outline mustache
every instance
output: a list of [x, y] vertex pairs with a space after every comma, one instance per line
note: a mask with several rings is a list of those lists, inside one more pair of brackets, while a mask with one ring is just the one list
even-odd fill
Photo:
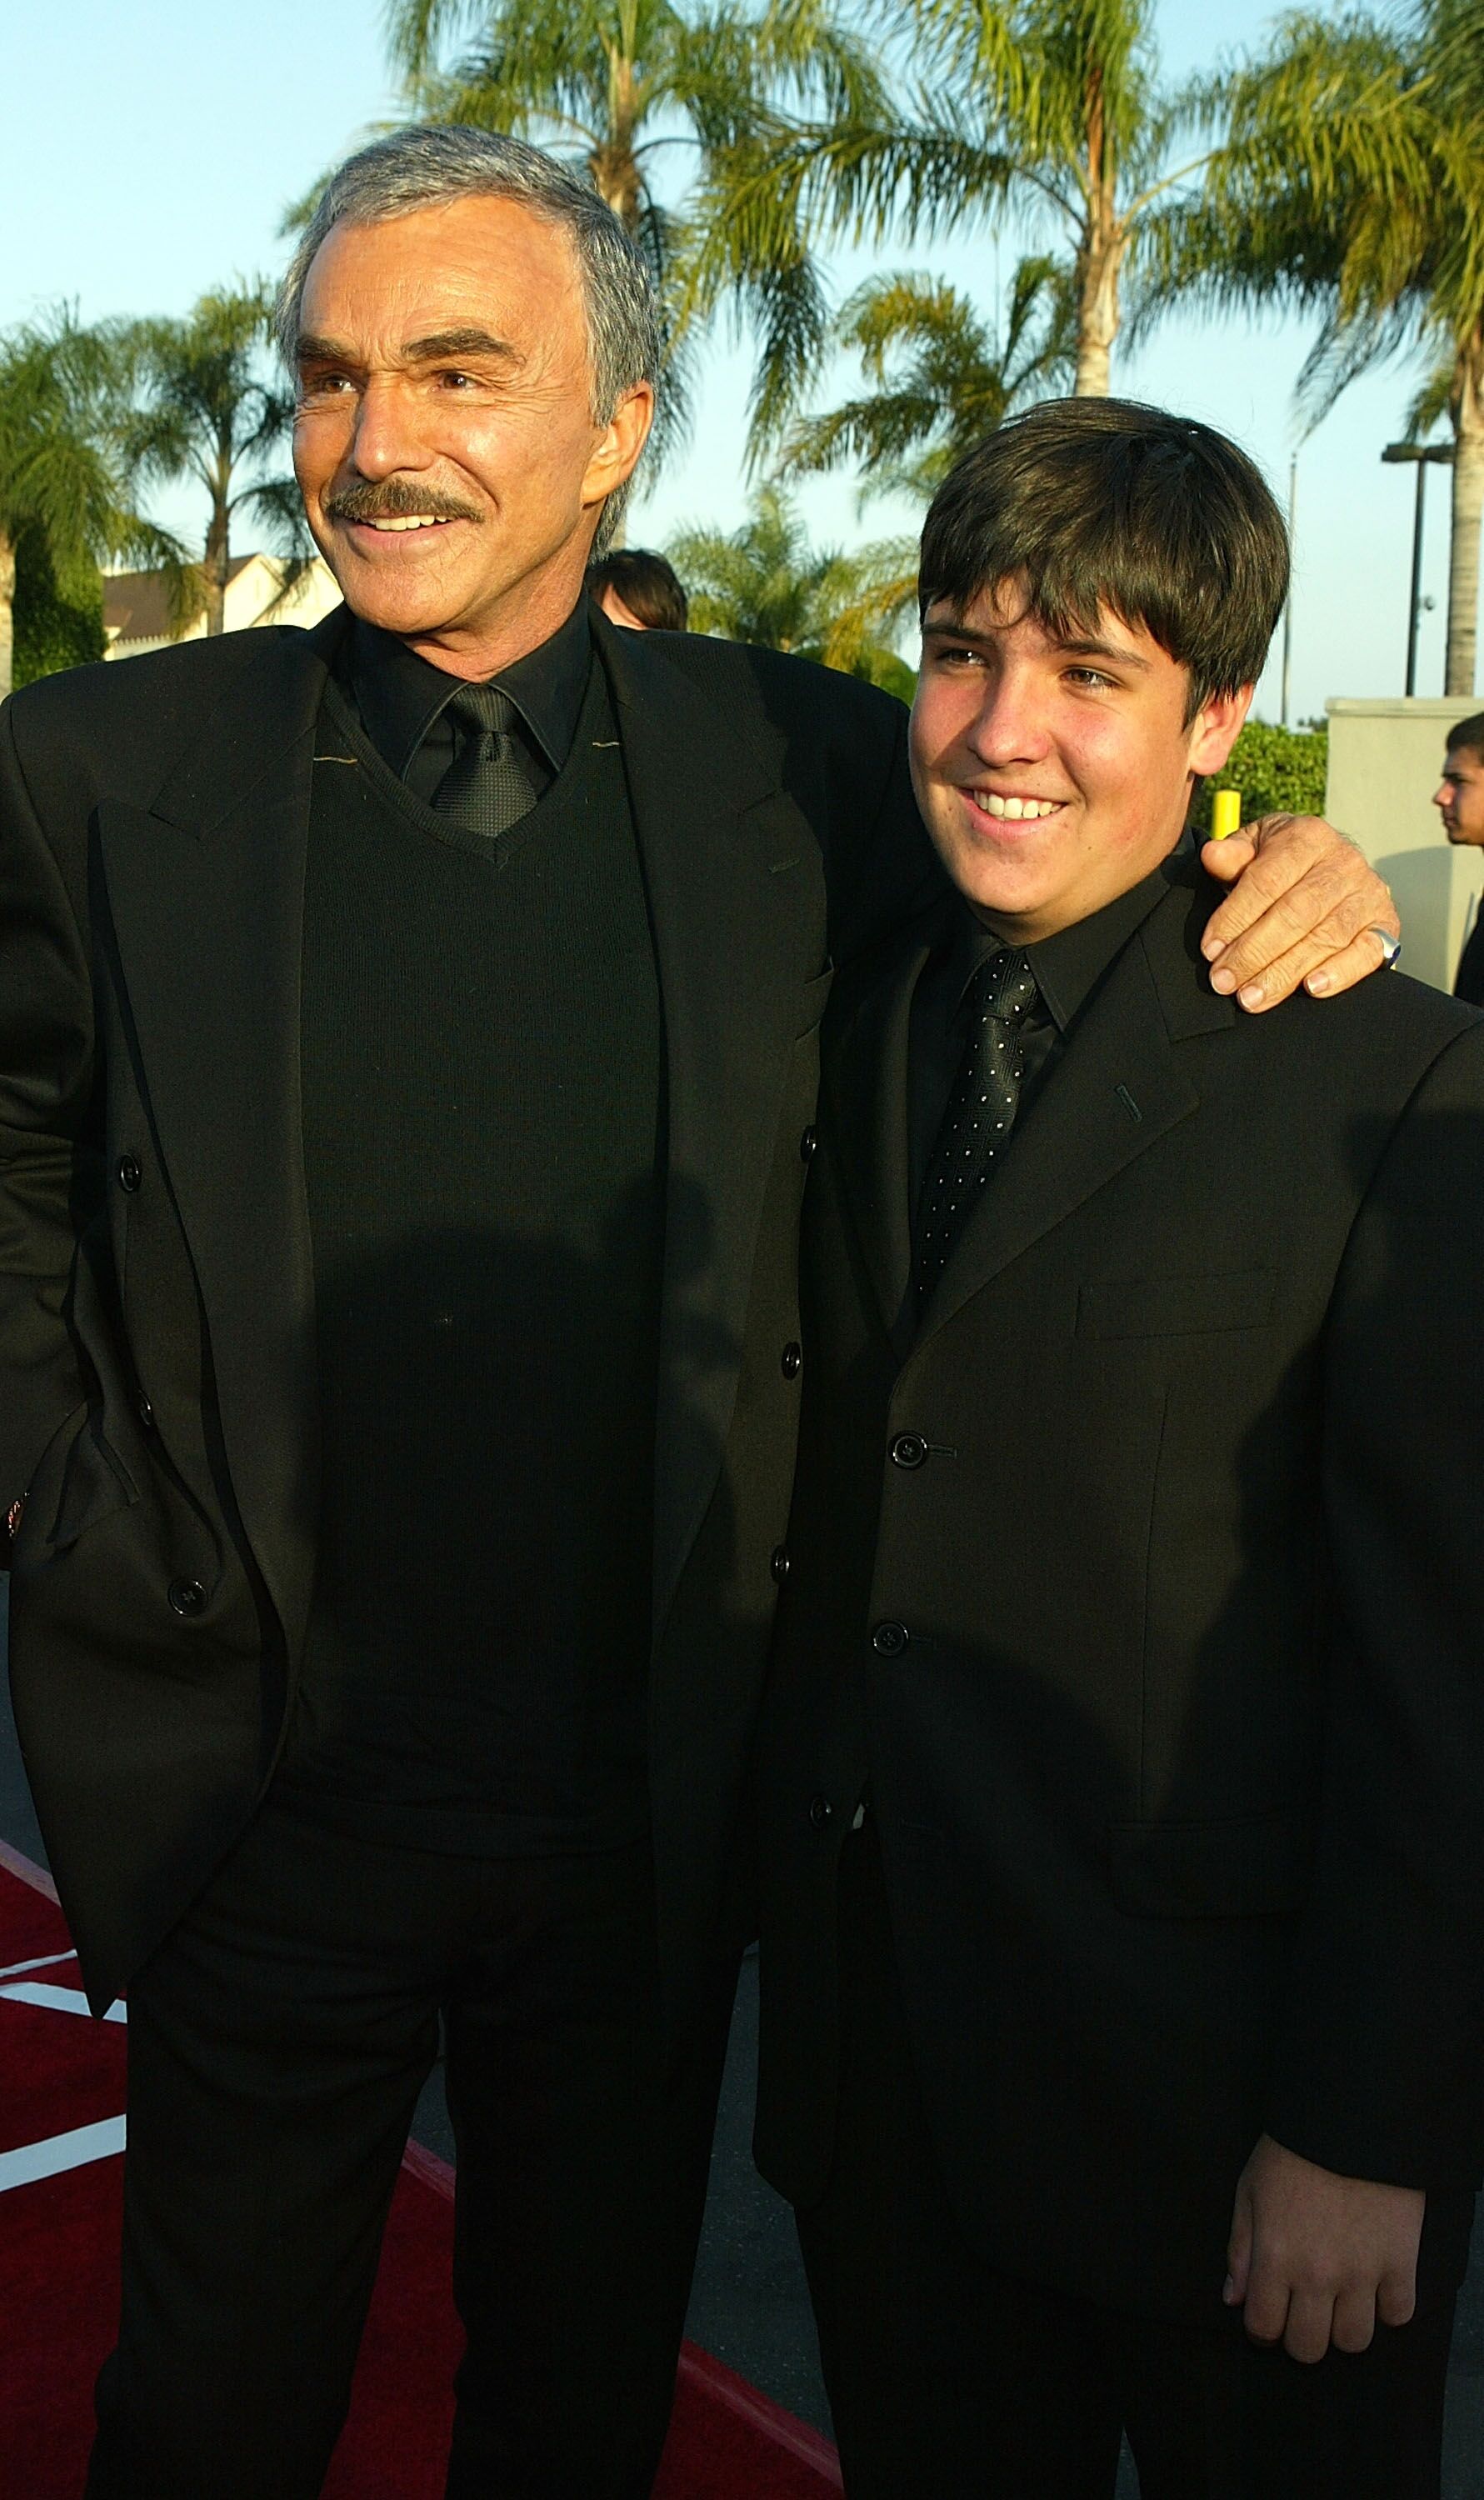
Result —
[[332, 490], [324, 501], [323, 510], [333, 519], [365, 523], [428, 515], [440, 518], [482, 521], [483, 515], [478, 508], [445, 490], [394, 476], [379, 481], [352, 481]]

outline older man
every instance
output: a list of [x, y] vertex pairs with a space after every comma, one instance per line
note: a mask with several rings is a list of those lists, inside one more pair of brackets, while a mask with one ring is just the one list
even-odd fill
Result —
[[[669, 2410], [739, 1927], [727, 1867], [787, 1517], [801, 1362], [794, 1264], [830, 961], [914, 892], [929, 863], [905, 774], [905, 712], [865, 686], [747, 650], [615, 633], [581, 596], [594, 536], [612, 529], [653, 409], [653, 313], [640, 260], [595, 197], [529, 148], [468, 131], [402, 131], [354, 157], [331, 184], [284, 285], [282, 336], [299, 371], [298, 477], [346, 606], [317, 630], [235, 637], [30, 688], [8, 709], [0, 756], [0, 1476], [12, 1507], [14, 1692], [40, 1812], [95, 2005], [129, 1987], [131, 2081], [120, 2341], [100, 2381], [93, 2500], [309, 2500], [339, 2433], [396, 2165], [443, 2021], [460, 2170], [455, 2289], [467, 2333], [447, 2489], [486, 2500], [637, 2500], [650, 2485]], [[1329, 954], [1336, 986], [1374, 964], [1385, 894], [1332, 836], [1285, 832], [1232, 903], [1224, 976], [1281, 994]]]

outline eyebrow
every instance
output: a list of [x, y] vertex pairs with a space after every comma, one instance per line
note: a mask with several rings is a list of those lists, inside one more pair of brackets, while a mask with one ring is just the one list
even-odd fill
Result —
[[[442, 331], [408, 343], [401, 350], [402, 357], [412, 365], [433, 362], [451, 356], [488, 356], [514, 364], [523, 361], [513, 345], [475, 325]], [[295, 359], [299, 364], [323, 363], [357, 364], [360, 360], [346, 344], [313, 334], [302, 334], [295, 343]]]
[[[1151, 663], [1136, 651], [1097, 638], [1051, 639], [1057, 651], [1071, 657], [1101, 658], [1128, 668], [1146, 673]], [[996, 638], [949, 620], [924, 621], [923, 639], [946, 640], [970, 643], [982, 650], [993, 648]]]

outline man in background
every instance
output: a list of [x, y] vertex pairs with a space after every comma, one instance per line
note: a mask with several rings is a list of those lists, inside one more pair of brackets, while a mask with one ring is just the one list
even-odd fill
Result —
[[684, 589], [669, 561], [656, 551], [635, 548], [611, 549], [588, 569], [588, 587], [607, 616], [614, 623], [631, 630], [661, 630], [679, 633], [687, 630], [688, 600]]
[[[1484, 848], [1484, 715], [1482, 711], [1456, 724], [1448, 733], [1442, 777], [1433, 802], [1439, 811], [1449, 843]], [[1484, 1006], [1484, 910], [1481, 906], [1461, 954], [1454, 994], [1469, 1003]]]

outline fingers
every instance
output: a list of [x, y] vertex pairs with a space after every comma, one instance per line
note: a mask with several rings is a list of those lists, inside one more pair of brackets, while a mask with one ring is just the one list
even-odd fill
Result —
[[1257, 845], [1244, 834], [1238, 833], [1219, 841], [1207, 841], [1203, 847], [1202, 862], [1206, 873], [1220, 883], [1233, 885], [1252, 864], [1257, 856]]
[[1351, 2354], [1367, 2351], [1373, 2339], [1378, 2301], [1364, 2286], [1347, 2286], [1335, 2301], [1331, 2339], [1337, 2350]]
[[1316, 997], [1334, 995], [1354, 985], [1379, 969], [1386, 959], [1378, 931], [1383, 924], [1374, 921], [1320, 968], [1305, 977], [1304, 986]]
[[1409, 2269], [1397, 2269], [1384, 2276], [1377, 2289], [1375, 2304], [1377, 2319], [1389, 2327], [1407, 2324], [1415, 2314], [1416, 2300], [1415, 2270], [1415, 2265]]
[[1257, 856], [1209, 922], [1203, 943], [1215, 990], [1254, 1012], [1277, 1003], [1322, 968], [1326, 977], [1314, 994], [1330, 996], [1378, 968], [1383, 952], [1371, 930], [1395, 932], [1400, 925], [1388, 890], [1354, 848], [1317, 819], [1267, 819], [1246, 837], [1207, 846], [1202, 862], [1225, 879], [1237, 863], [1224, 858], [1240, 839], [1244, 852]]
[[1293, 2359], [1311, 2366], [1322, 2360], [1330, 2349], [1336, 2305], [1333, 2294], [1318, 2287], [1293, 2290], [1290, 2298], [1286, 2325], [1282, 2338], [1284, 2349]]
[[[1238, 1004], [1252, 1013], [1278, 1003], [1322, 968], [1327, 977], [1316, 994], [1333, 994], [1379, 969], [1385, 955], [1375, 930], [1387, 925], [1361, 897], [1344, 896], [1328, 907], [1323, 907], [1320, 883], [1307, 878], [1291, 888], [1237, 938], [1212, 959], [1211, 985], [1221, 995], [1237, 994]], [[1217, 931], [1218, 913], [1207, 928], [1205, 944]]]
[[1290, 2285], [1285, 2269], [1260, 2258], [1253, 2264], [1243, 2309], [1243, 2321], [1247, 2334], [1255, 2343], [1275, 2346], [1284, 2339], [1290, 2311]]

